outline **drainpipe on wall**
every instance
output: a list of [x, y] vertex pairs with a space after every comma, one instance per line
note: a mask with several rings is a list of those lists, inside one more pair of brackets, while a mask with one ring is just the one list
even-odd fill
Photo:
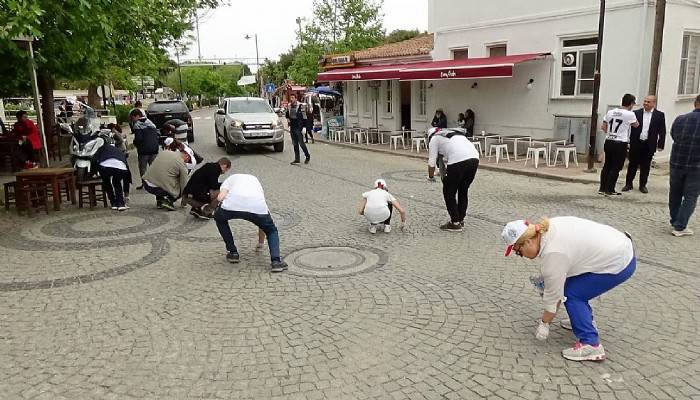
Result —
[[651, 61], [649, 87], [649, 94], [656, 95], [658, 91], [658, 77], [663, 41], [663, 34], [665, 22], [666, 0], [657, 0], [656, 4], [656, 8], [653, 43]]

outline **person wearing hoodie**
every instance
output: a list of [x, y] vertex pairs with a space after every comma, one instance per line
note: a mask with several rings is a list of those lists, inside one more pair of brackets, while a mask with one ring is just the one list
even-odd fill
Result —
[[17, 121], [14, 125], [13, 131], [15, 136], [21, 141], [20, 149], [22, 154], [22, 159], [24, 168], [35, 168], [39, 166], [40, 154], [42, 147], [41, 139], [38, 128], [34, 122], [29, 119], [26, 111], [18, 111], [16, 114]]
[[96, 153], [96, 160], [99, 172], [102, 179], [102, 185], [110, 202], [112, 210], [124, 211], [129, 208], [127, 202], [129, 194], [129, 187], [131, 183], [131, 173], [128, 167], [127, 156], [122, 150], [115, 146], [110, 144], [106, 144]]
[[130, 120], [132, 124], [132, 132], [134, 135], [133, 143], [137, 150], [138, 158], [139, 173], [142, 179], [142, 184], [137, 189], [143, 189], [143, 177], [149, 165], [153, 163], [159, 151], [159, 132], [155, 125], [147, 118], [140, 109], [136, 108], [130, 114]]

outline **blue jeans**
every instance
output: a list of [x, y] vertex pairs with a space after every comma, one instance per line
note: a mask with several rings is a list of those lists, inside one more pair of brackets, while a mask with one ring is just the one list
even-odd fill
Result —
[[589, 301], [599, 296], [624, 282], [632, 276], [636, 269], [636, 257], [633, 257], [627, 267], [617, 274], [603, 274], [587, 273], [566, 279], [564, 293], [566, 299], [564, 303], [571, 322], [574, 334], [581, 343], [595, 346], [599, 344], [598, 332], [593, 324], [593, 316], [591, 307]]
[[226, 248], [229, 253], [238, 253], [228, 221], [234, 219], [239, 219], [249, 221], [265, 232], [267, 238], [271, 259], [271, 261], [280, 261], [280, 241], [277, 229], [270, 214], [255, 214], [247, 212], [225, 210], [220, 207], [214, 212], [214, 218], [219, 232], [226, 245]]
[[670, 174], [669, 208], [670, 214], [670, 222], [677, 231], [685, 230], [696, 207], [698, 197], [700, 193], [700, 171], [678, 169], [671, 167]]
[[290, 135], [292, 142], [294, 153], [294, 161], [300, 161], [300, 155], [299, 146], [307, 159], [311, 156], [306, 145], [304, 142], [302, 134], [302, 124], [297, 125], [293, 125], [290, 128]]

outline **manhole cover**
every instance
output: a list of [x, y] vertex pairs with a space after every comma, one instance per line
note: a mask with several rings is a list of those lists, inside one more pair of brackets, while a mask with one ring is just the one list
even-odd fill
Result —
[[319, 247], [310, 247], [297, 250], [285, 257], [285, 261], [289, 264], [289, 273], [305, 276], [330, 277], [335, 277], [353, 275], [373, 270], [386, 264], [388, 257], [383, 251], [367, 247], [357, 248], [338, 246], [323, 246]]

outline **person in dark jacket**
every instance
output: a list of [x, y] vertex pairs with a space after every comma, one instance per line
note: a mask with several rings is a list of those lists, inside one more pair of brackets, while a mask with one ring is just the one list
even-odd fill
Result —
[[465, 114], [464, 128], [466, 131], [466, 136], [469, 137], [473, 137], [474, 133], [475, 118], [475, 114], [473, 110], [469, 109], [467, 109]]
[[[139, 171], [141, 178], [146, 173], [147, 167], [153, 163], [159, 151], [159, 133], [156, 127], [143, 113], [140, 109], [136, 108], [130, 112], [130, 120], [132, 124], [132, 131], [134, 135], [133, 143], [137, 150]], [[143, 189], [143, 181], [141, 185], [137, 189]]]
[[644, 193], [648, 193], [647, 184], [653, 157], [657, 150], [663, 150], [665, 145], [666, 127], [665, 114], [656, 108], [656, 96], [651, 95], [644, 97], [643, 108], [634, 111], [640, 126], [631, 129], [630, 144], [628, 153], [629, 161], [626, 179], [626, 183], [621, 192], [625, 192], [633, 189], [633, 184], [638, 169], [640, 170], [639, 185], [640, 192]]
[[670, 160], [670, 179], [669, 208], [673, 229], [672, 234], [677, 237], [693, 235], [693, 231], [687, 227], [690, 219], [695, 210], [700, 192], [700, 94], [695, 98], [694, 111], [677, 117], [673, 123], [671, 131], [673, 142]]
[[100, 149], [95, 156], [99, 172], [102, 179], [102, 186], [108, 196], [112, 210], [124, 211], [129, 208], [127, 202], [131, 180], [131, 175], [127, 161], [127, 155], [120, 149], [112, 145], [108, 144]]
[[191, 176], [183, 191], [183, 204], [191, 204], [191, 209], [190, 214], [198, 218], [211, 219], [218, 204], [217, 198], [220, 186], [219, 177], [227, 172], [231, 166], [231, 160], [225, 157], [220, 159], [215, 163], [206, 163], [195, 171]]
[[295, 157], [291, 164], [295, 165], [300, 163], [300, 155], [299, 148], [300, 146], [306, 158], [304, 163], [308, 164], [310, 160], [310, 154], [304, 141], [302, 135], [302, 129], [304, 128], [306, 115], [305, 104], [301, 103], [297, 101], [296, 95], [292, 94], [290, 97], [290, 102], [286, 114], [290, 131]]
[[447, 128], [447, 118], [444, 112], [441, 108], [438, 108], [435, 113], [435, 115], [432, 121], [431, 125], [432, 127], [443, 128]]

